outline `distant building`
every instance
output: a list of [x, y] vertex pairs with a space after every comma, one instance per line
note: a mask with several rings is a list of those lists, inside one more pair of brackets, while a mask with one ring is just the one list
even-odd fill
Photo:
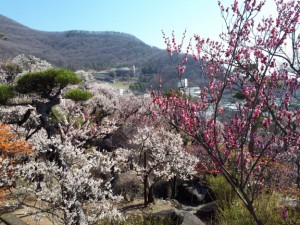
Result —
[[103, 71], [94, 72], [94, 74], [98, 74], [107, 75], [109, 74], [109, 70], [101, 70]]
[[135, 76], [136, 70], [135, 66], [134, 65], [132, 66], [133, 76]]
[[126, 67], [122, 67], [118, 68], [114, 68], [110, 69], [110, 71], [115, 72], [117, 76], [121, 76], [126, 74], [130, 74], [131, 72], [130, 68]]
[[188, 86], [188, 79], [184, 79], [180, 81], [179, 81], [177, 85], [179, 89], [180, 88], [187, 88]]
[[109, 68], [109, 72], [116, 72], [117, 68], [111, 68], [110, 70]]
[[179, 89], [185, 92], [186, 94], [191, 96], [192, 97], [200, 97], [201, 91], [200, 87], [188, 87], [188, 79], [182, 79], [182, 80], [178, 82], [178, 85], [177, 83]]
[[110, 82], [111, 78], [109, 75], [109, 71], [108, 70], [104, 70], [102, 71], [94, 72], [92, 73], [93, 77], [97, 80], [103, 81]]
[[191, 96], [192, 97], [200, 97], [201, 93], [200, 87], [188, 87], [184, 89], [185, 93]]

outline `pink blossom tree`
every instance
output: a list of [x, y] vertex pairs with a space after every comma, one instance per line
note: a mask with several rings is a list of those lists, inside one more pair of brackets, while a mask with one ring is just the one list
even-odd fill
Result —
[[[198, 35], [194, 35], [195, 47], [190, 43], [185, 54], [181, 53], [182, 44], [177, 45], [174, 34], [171, 40], [164, 35], [167, 46], [167, 51], [171, 58], [183, 59], [174, 62], [179, 79], [183, 78], [190, 52], [207, 80], [207, 86], [202, 87], [201, 95], [198, 101], [192, 102], [177, 95], [169, 97], [163, 95], [160, 91], [152, 93], [153, 102], [157, 107], [159, 112], [166, 116], [170, 122], [194, 138], [197, 143], [205, 150], [220, 172], [233, 188], [253, 217], [257, 224], [263, 224], [262, 218], [258, 218], [255, 209], [255, 199], [266, 182], [266, 177], [271, 175], [267, 172], [275, 159], [279, 160], [292, 155], [298, 156], [300, 140], [298, 125], [300, 121], [299, 98], [299, 58], [300, 36], [298, 29], [300, 24], [300, 2], [278, 0], [274, 0], [277, 10], [277, 15], [260, 17], [265, 1], [248, 0], [242, 1], [235, 0], [231, 6], [227, 7], [218, 2], [225, 25], [225, 31], [220, 34], [220, 40], [216, 41], [208, 38], [203, 38]], [[229, 103], [234, 106], [233, 110], [229, 108]]]

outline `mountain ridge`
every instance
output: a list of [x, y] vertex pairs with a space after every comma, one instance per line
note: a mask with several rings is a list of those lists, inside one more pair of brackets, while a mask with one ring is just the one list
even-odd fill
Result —
[[[73, 30], [57, 32], [49, 31], [41, 31], [30, 28], [0, 14], [0, 38], [0, 51], [2, 60], [10, 59], [20, 54], [31, 55], [47, 61], [56, 67], [60, 67], [75, 70], [102, 70], [114, 67], [130, 67], [134, 66], [141, 69], [145, 75], [152, 75], [152, 80], [146, 82], [150, 85], [158, 87], [157, 80], [157, 74], [161, 76], [164, 89], [177, 87], [178, 78], [175, 72], [169, 56], [166, 51], [146, 44], [133, 35], [114, 31], [93, 31]], [[192, 65], [187, 68], [185, 73], [189, 78], [189, 84], [196, 86], [200, 84], [199, 68]]]
[[[4, 16], [0, 14], [0, 33], [5, 34], [5, 39], [0, 40], [0, 51], [3, 58], [10, 58], [20, 54], [30, 54], [48, 61], [56, 66], [74, 69], [102, 69], [105, 67], [121, 65], [125, 64], [130, 65], [136, 64], [140, 66], [146, 61], [142, 58], [150, 58], [158, 53], [162, 54], [163, 50], [149, 46], [134, 36], [130, 34], [112, 31], [93, 31], [73, 30], [57, 32], [49, 31], [41, 31], [30, 28]], [[119, 50], [118, 55], [113, 52]]]

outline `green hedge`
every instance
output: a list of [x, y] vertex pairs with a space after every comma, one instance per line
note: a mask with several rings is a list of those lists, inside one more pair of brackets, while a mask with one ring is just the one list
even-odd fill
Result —
[[24, 75], [17, 80], [16, 91], [23, 94], [32, 93], [47, 93], [51, 92], [54, 88], [63, 88], [67, 86], [68, 85], [72, 85], [77, 84], [81, 82], [81, 79], [73, 72], [68, 70], [62, 69], [48, 69], [48, 70], [40, 72], [36, 72], [28, 73]]
[[3, 104], [5, 103], [10, 99], [14, 97], [14, 91], [12, 86], [8, 85], [0, 85], [0, 103]]
[[85, 101], [91, 98], [92, 98], [93, 95], [89, 92], [81, 89], [75, 88], [77, 89], [71, 89], [67, 91], [64, 95], [64, 97], [68, 99], [72, 99], [72, 100], [77, 102], [78, 101]]

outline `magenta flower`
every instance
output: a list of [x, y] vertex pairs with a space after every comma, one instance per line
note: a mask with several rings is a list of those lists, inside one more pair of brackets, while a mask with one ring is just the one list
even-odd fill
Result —
[[179, 66], [178, 71], [180, 74], [184, 73], [184, 72], [186, 68], [186, 66], [184, 65], [180, 67]]

